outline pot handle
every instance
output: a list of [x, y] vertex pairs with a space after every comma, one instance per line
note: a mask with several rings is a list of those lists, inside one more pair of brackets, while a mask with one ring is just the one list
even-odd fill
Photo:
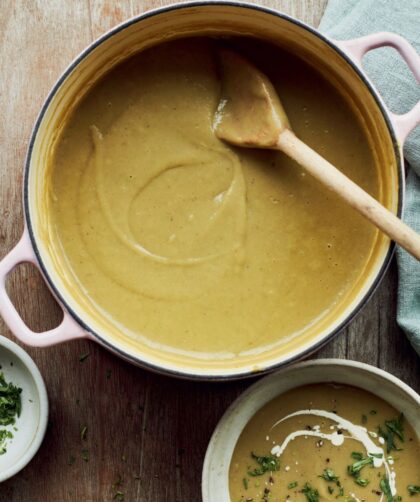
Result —
[[27, 228], [25, 227], [22, 237], [18, 243], [0, 262], [0, 313], [12, 333], [23, 343], [30, 346], [43, 347], [56, 344], [78, 338], [84, 338], [89, 336], [87, 332], [82, 329], [64, 308], [63, 311], [63, 318], [61, 323], [55, 328], [44, 332], [38, 333], [31, 330], [23, 321], [7, 294], [5, 286], [7, 276], [19, 263], [28, 262], [34, 264], [39, 269], [38, 262], [32, 247]]
[[[369, 51], [373, 49], [385, 46], [389, 46], [395, 48], [405, 60], [418, 82], [420, 82], [420, 56], [412, 45], [403, 37], [394, 33], [386, 32], [377, 33], [346, 41], [337, 41], [336, 44], [354, 59], [360, 68], [363, 56]], [[397, 134], [399, 140], [403, 143], [409, 134], [420, 122], [420, 100], [410, 111], [404, 114], [397, 114], [390, 112]]]

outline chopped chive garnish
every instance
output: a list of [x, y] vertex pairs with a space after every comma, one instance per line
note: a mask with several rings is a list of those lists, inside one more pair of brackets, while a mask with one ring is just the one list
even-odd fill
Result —
[[296, 481], [294, 481], [288, 484], [288, 489], [292, 489], [297, 487], [298, 486], [298, 482]]

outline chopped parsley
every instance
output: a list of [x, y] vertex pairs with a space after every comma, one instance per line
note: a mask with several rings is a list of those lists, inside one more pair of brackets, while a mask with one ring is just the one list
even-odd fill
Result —
[[408, 485], [407, 487], [408, 493], [409, 491], [410, 496], [417, 494], [420, 494], [420, 486], [418, 485]]
[[403, 499], [399, 496], [394, 497], [392, 494], [388, 479], [384, 476], [381, 480], [380, 483], [380, 489], [385, 496], [387, 502], [398, 502], [402, 500]]
[[360, 472], [365, 466], [374, 464], [373, 463], [373, 459], [372, 455], [367, 457], [363, 458], [348, 466], [347, 470], [350, 475], [357, 478], [360, 474]]
[[[16, 421], [16, 417], [20, 417], [22, 405], [21, 396], [22, 389], [16, 386], [10, 382], [6, 382], [3, 373], [0, 373], [0, 425], [3, 426], [14, 425]], [[0, 455], [7, 453], [7, 441], [13, 438], [13, 433], [5, 429], [0, 429]], [[17, 428], [12, 427], [16, 432]]]
[[298, 486], [298, 482], [296, 481], [292, 482], [288, 484], [288, 489], [293, 489], [297, 487]]
[[80, 437], [81, 435], [81, 440], [86, 440], [87, 438], [87, 433], [88, 429], [87, 426], [84, 426], [81, 430], [81, 432]]
[[8, 439], [12, 439], [13, 438], [13, 434], [9, 431], [5, 429], [1, 429], [3, 430], [0, 430], [0, 455], [2, 455], [6, 453], [7, 451], [6, 444]]
[[319, 494], [317, 490], [312, 488], [309, 483], [305, 483], [304, 487], [302, 490], [302, 492], [306, 497], [309, 502], [319, 502]]
[[361, 478], [359, 477], [355, 479], [355, 482], [359, 485], [363, 487], [366, 487], [369, 483], [370, 481], [367, 479]]
[[403, 414], [400, 414], [397, 418], [393, 420], [389, 420], [385, 421], [385, 426], [381, 427], [380, 425], [378, 428], [378, 433], [385, 441], [388, 454], [393, 450], [400, 451], [401, 449], [396, 444], [396, 439], [398, 439], [402, 442], [404, 442], [404, 435]]
[[5, 380], [3, 373], [0, 373], [0, 425], [2, 426], [13, 425], [16, 420], [16, 416], [19, 417], [21, 413], [21, 395], [22, 389], [9, 382], [8, 384]]
[[243, 478], [243, 485], [246, 491], [247, 489], [248, 491], [248, 480], [247, 478]]
[[90, 353], [86, 353], [81, 355], [80, 354], [79, 361], [79, 362], [83, 363], [90, 355]]
[[248, 475], [255, 477], [256, 476], [260, 476], [268, 472], [278, 471], [280, 467], [280, 463], [279, 459], [275, 456], [271, 455], [265, 456], [258, 456], [252, 452], [251, 455], [254, 460], [259, 464], [259, 467], [255, 468], [252, 470], [248, 471]]
[[325, 468], [323, 474], [319, 476], [321, 478], [329, 482], [337, 482], [339, 479], [339, 477], [335, 474], [333, 470], [329, 468], [326, 469]]

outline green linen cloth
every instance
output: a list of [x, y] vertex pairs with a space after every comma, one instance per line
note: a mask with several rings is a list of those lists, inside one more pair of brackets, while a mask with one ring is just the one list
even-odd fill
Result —
[[[346, 40], [382, 31], [390, 31], [404, 36], [420, 52], [420, 0], [330, 0], [318, 29], [337, 40]], [[411, 109], [420, 98], [420, 87], [402, 58], [393, 48], [381, 48], [367, 54], [363, 62], [364, 69], [379, 91], [389, 108], [396, 113], [404, 113]], [[420, 263], [401, 249], [397, 247], [397, 258], [399, 275], [397, 321], [408, 337], [416, 351], [420, 356]], [[404, 220], [420, 233], [420, 126], [410, 134], [405, 144], [404, 155], [411, 167], [407, 177], [406, 195], [404, 207]]]

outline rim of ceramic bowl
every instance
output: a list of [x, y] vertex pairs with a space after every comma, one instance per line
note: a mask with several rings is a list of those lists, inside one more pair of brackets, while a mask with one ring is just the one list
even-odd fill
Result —
[[123, 22], [110, 30], [93, 42], [74, 59], [53, 86], [42, 106], [32, 131], [26, 157], [24, 171], [23, 196], [24, 215], [33, 249], [43, 275], [58, 301], [86, 332], [99, 343], [122, 358], [139, 366], [157, 373], [191, 380], [220, 381], [234, 380], [262, 375], [305, 358], [317, 351], [339, 334], [358, 314], [377, 289], [389, 266], [395, 250], [395, 243], [391, 241], [387, 252], [372, 284], [345, 319], [323, 338], [308, 345], [301, 351], [283, 357], [274, 363], [255, 372], [251, 368], [238, 372], [231, 369], [223, 374], [195, 374], [193, 371], [174, 369], [164, 364], [158, 365], [122, 349], [117, 342], [110, 341], [107, 336], [92, 329], [68, 304], [64, 296], [56, 285], [43, 261], [38, 248], [36, 233], [32, 225], [29, 203], [29, 174], [34, 145], [39, 129], [49, 105], [60, 89], [63, 83], [79, 64], [83, 60], [87, 57], [101, 44], [127, 28], [146, 19], [168, 12], [197, 7], [209, 8], [226, 6], [240, 9], [255, 10], [287, 21], [307, 31], [320, 39], [339, 54], [352, 68], [373, 97], [385, 122], [391, 138], [398, 171], [398, 200], [397, 215], [401, 218], [404, 193], [404, 165], [394, 127], [385, 104], [373, 85], [365, 74], [349, 56], [331, 39], [305, 23], [279, 11], [251, 3], [238, 2], [229, 0], [209, 0], [178, 3], [152, 10]]
[[[334, 367], [338, 370], [345, 368], [357, 370], [365, 374], [367, 379], [375, 377], [396, 387], [406, 396], [420, 407], [420, 395], [408, 385], [397, 377], [386, 371], [371, 365], [357, 361], [334, 358], [318, 359], [301, 362], [281, 369], [261, 379], [249, 387], [237, 397], [224, 413], [215, 428], [208, 444], [204, 460], [202, 472], [202, 496], [203, 502], [213, 502], [209, 495], [212, 491], [210, 477], [216, 468], [215, 464], [220, 464], [219, 460], [221, 448], [219, 436], [233, 427], [231, 420], [236, 416], [241, 414], [241, 410], [249, 403], [253, 396], [257, 394], [274, 382], [290, 373], [294, 373], [301, 370], [309, 369]], [[314, 383], [311, 377], [311, 382], [299, 383], [295, 386], [291, 385], [288, 390], [283, 390], [266, 401], [259, 399], [254, 412], [246, 420], [241, 430], [239, 430], [232, 450], [232, 455], [238, 439], [243, 429], [254, 415], [271, 400], [294, 388]], [[365, 385], [366, 379], [353, 383], [346, 383], [346, 385], [352, 385], [377, 395], [380, 399], [387, 400]], [[334, 376], [325, 373], [325, 378], [318, 383], [334, 382]], [[229, 461], [227, 466], [223, 465], [219, 471], [226, 473], [231, 463], [230, 444], [229, 446]], [[223, 450], [226, 451], [226, 443], [223, 441]], [[418, 436], [418, 426], [416, 432]]]
[[26, 351], [18, 345], [6, 337], [0, 336], [0, 346], [4, 347], [14, 354], [23, 364], [26, 367], [34, 381], [39, 400], [39, 420], [36, 432], [28, 448], [18, 461], [5, 470], [0, 472], [0, 483], [14, 476], [28, 464], [36, 454], [40, 447], [45, 436], [48, 420], [49, 411], [48, 396], [43, 378], [36, 364]]

